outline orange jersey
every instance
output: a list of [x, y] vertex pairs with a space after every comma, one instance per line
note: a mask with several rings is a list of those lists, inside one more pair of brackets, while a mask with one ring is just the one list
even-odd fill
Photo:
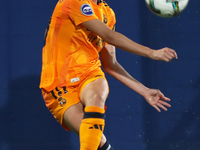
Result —
[[44, 88], [45, 90], [50, 91], [57, 86], [73, 86], [79, 84], [84, 78], [95, 70], [100, 69], [101, 65], [99, 58], [99, 53], [106, 43], [105, 44], [104, 40], [81, 25], [81, 23], [91, 20], [95, 19], [99, 19], [113, 29], [116, 21], [114, 12], [103, 0], [97, 5], [91, 0], [59, 0], [54, 10], [49, 26], [48, 30], [46, 32], [45, 46], [43, 48], [43, 53], [42, 70], [41, 77], [40, 88]]

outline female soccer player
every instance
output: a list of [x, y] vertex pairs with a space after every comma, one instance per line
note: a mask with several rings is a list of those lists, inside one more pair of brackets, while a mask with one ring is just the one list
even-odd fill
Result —
[[[150, 58], [154, 60], [159, 60], [168, 62], [175, 58], [177, 59], [177, 55], [175, 51], [169, 48], [163, 48], [158, 50], [154, 50], [136, 43], [129, 39], [125, 36], [115, 31], [115, 15], [112, 9], [103, 0], [59, 0], [55, 8], [45, 35], [45, 45], [43, 48], [43, 61], [40, 86], [47, 107], [61, 125], [67, 130], [71, 130], [78, 134], [80, 138], [80, 150], [107, 150], [112, 149], [108, 143], [103, 133], [104, 125], [105, 102], [109, 92], [108, 84], [101, 66], [103, 67], [104, 71], [111, 75], [126, 85], [134, 91], [143, 96], [146, 101], [158, 111], [160, 112], [160, 108], [166, 110], [170, 105], [165, 101], [169, 101], [170, 99], [166, 97], [158, 90], [148, 88], [134, 78], [117, 62], [115, 54], [115, 46], [130, 53]], [[101, 57], [101, 62], [99, 58], [99, 53]]]

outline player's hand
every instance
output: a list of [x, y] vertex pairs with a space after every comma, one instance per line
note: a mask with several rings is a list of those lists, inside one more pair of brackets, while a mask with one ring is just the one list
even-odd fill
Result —
[[148, 89], [144, 96], [145, 100], [153, 107], [159, 112], [161, 112], [160, 108], [161, 108], [166, 111], [167, 111], [167, 108], [165, 107], [171, 107], [171, 105], [164, 101], [170, 101], [170, 99], [164, 96], [163, 93], [160, 92], [160, 90], [154, 89]]
[[173, 59], [176, 58], [174, 59], [178, 59], [177, 52], [176, 54], [175, 50], [165, 47], [166, 48], [164, 48], [157, 50], [153, 50], [153, 51], [150, 58], [152, 58], [154, 60], [158, 60], [162, 61], [169, 62]]

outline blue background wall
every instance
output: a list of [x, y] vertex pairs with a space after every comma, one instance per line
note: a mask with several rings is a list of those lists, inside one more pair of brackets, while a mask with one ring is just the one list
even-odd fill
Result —
[[[149, 87], [159, 89], [167, 96], [171, 98], [171, 103], [172, 107], [166, 112], [159, 113], [147, 104], [141, 96], [132, 91], [112, 77], [107, 75], [110, 86], [110, 93], [107, 103], [108, 109], [106, 113], [106, 124], [105, 133], [113, 147], [117, 150], [125, 149], [130, 150], [200, 150], [200, 53], [199, 49], [200, 45], [200, 0], [192, 0], [185, 11], [180, 15], [174, 18], [166, 19], [158, 17], [151, 13], [146, 6], [144, 0], [125, 0], [121, 3], [111, 0], [106, 1], [115, 11], [117, 18], [116, 30], [122, 33], [133, 40], [141, 44], [157, 49], [167, 46], [176, 50], [180, 59], [168, 63], [155, 61], [145, 58], [127, 53], [117, 49], [118, 61], [137, 79]], [[75, 150], [79, 149], [79, 137], [71, 132], [66, 132], [54, 119], [45, 106], [40, 91], [38, 87], [40, 78], [41, 64], [41, 57], [43, 42], [43, 36], [48, 20], [52, 13], [57, 0], [41, 0], [27, 1], [23, 0], [11, 1], [0, 0], [0, 12], [1, 16], [0, 27], [0, 47], [1, 51], [0, 60], [0, 69], [1, 67], [0, 79], [0, 150], [45, 150], [62, 149]]]

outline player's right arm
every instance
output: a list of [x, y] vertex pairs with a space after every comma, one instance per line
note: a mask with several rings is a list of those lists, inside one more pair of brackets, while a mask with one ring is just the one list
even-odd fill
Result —
[[167, 107], [171, 107], [171, 105], [167, 102], [171, 100], [170, 99], [164, 96], [160, 90], [156, 89], [151, 89], [147, 87], [137, 80], [130, 75], [118, 62], [116, 58], [115, 51], [115, 47], [111, 45], [105, 45], [105, 47], [101, 50], [100, 55], [101, 55], [102, 65], [105, 72], [106, 72], [118, 80], [131, 89], [144, 97], [147, 102], [158, 111], [160, 112], [161, 111], [160, 108], [161, 108], [166, 111], [167, 111]]
[[98, 35], [108, 43], [117, 47], [120, 49], [121, 49], [130, 53], [146, 57], [150, 58], [154, 60], [159, 60], [169, 62], [174, 58], [178, 59], [176, 52], [173, 50], [169, 48], [163, 48], [159, 50], [154, 50], [147, 47], [139, 44], [131, 40], [122, 34], [118, 32], [113, 31], [105, 24], [98, 19], [94, 19], [94, 20], [87, 21], [81, 24], [85, 27]]

